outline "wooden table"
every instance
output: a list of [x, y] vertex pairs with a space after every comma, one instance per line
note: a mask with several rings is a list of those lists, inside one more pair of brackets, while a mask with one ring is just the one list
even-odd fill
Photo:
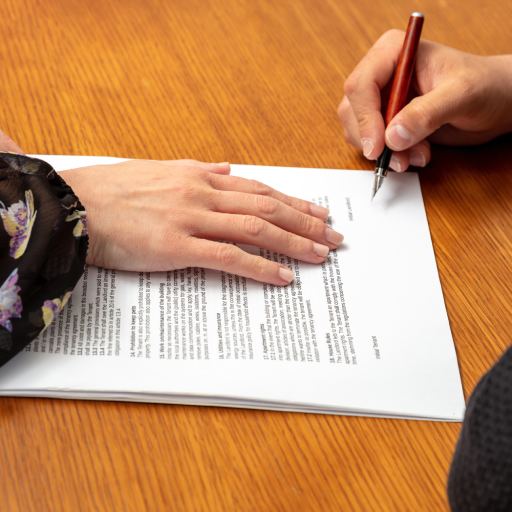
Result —
[[[0, 24], [0, 126], [31, 153], [89, 154], [168, 159], [187, 157], [210, 161], [338, 168], [371, 168], [370, 164], [345, 143], [335, 112], [345, 78], [375, 39], [389, 27], [404, 27], [411, 7], [426, 13], [425, 37], [481, 54], [511, 52], [512, 8], [510, 2], [467, 0], [453, 8], [447, 1], [329, 0], [210, 0], [3, 0]], [[218, 511], [446, 510], [445, 479], [460, 426], [455, 424], [159, 405], [35, 399], [0, 399], [0, 509], [4, 511]], [[422, 187], [466, 395], [511, 341], [512, 163], [510, 137], [475, 149], [435, 148], [433, 163], [421, 173]]]

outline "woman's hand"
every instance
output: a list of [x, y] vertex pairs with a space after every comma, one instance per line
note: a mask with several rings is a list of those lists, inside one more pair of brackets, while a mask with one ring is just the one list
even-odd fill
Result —
[[336, 248], [344, 238], [326, 225], [328, 210], [303, 200], [285, 195], [259, 182], [229, 175], [229, 164], [210, 164], [191, 160], [163, 161], [132, 160], [117, 164], [76, 169], [62, 172], [62, 176], [73, 189], [86, 208], [90, 242], [87, 263], [103, 267], [137, 271], [164, 271], [193, 266], [222, 270], [272, 284], [283, 285], [293, 281], [293, 271], [277, 263], [248, 253], [226, 241], [248, 244], [272, 250], [306, 262], [319, 263], [324, 261], [330, 249]]
[[385, 129], [382, 113], [381, 92], [391, 79], [404, 40], [404, 31], [392, 30], [385, 33], [375, 44], [357, 66], [345, 82], [345, 95], [338, 109], [347, 140], [352, 144], [363, 149], [364, 156], [373, 160], [377, 159], [386, 143], [394, 152], [390, 166], [397, 171], [405, 171], [409, 165], [424, 167], [430, 160], [430, 142], [453, 145], [479, 144], [512, 130], [512, 55], [484, 57], [469, 54], [429, 41], [421, 41], [418, 50], [412, 87], [415, 98], [398, 113]]

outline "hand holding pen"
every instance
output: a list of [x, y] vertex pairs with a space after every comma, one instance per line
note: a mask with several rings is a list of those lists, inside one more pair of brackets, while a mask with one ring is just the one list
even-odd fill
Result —
[[385, 86], [391, 82], [404, 41], [404, 31], [390, 30], [381, 36], [345, 81], [345, 95], [338, 109], [348, 143], [363, 149], [364, 156], [374, 161], [381, 155], [385, 145], [394, 151], [389, 166], [396, 171], [403, 172], [410, 166], [424, 167], [431, 159], [430, 142], [451, 145], [480, 144], [512, 130], [512, 55], [481, 56], [473, 55], [422, 39], [418, 48], [414, 73], [410, 93], [415, 98], [403, 107], [386, 126], [384, 122], [381, 93]]

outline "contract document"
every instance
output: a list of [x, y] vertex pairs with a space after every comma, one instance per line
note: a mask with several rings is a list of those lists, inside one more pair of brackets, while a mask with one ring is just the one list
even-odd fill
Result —
[[[59, 318], [28, 347], [0, 369], [0, 395], [117, 400], [238, 407], [309, 412], [462, 421], [464, 405], [460, 376], [417, 174], [389, 174], [377, 197], [371, 202], [373, 172], [233, 165], [231, 174], [259, 180], [283, 192], [329, 207], [332, 226], [346, 237], [344, 243], [320, 265], [302, 263], [271, 251], [242, 247], [289, 266], [295, 272], [295, 282], [285, 287], [267, 285], [226, 273], [193, 268], [161, 273], [132, 273], [88, 267]], [[93, 157], [40, 156], [59, 170], [95, 164], [115, 163], [121, 159]]]

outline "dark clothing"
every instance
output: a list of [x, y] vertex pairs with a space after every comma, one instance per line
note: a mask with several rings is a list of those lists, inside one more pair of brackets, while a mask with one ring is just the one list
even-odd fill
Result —
[[88, 244], [85, 222], [85, 211], [71, 189], [53, 169], [50, 165], [40, 160], [10, 153], [0, 153], [0, 366], [20, 351], [48, 325], [64, 306], [72, 291], [83, 272]]
[[454, 512], [512, 512], [512, 346], [505, 353], [492, 369], [483, 377], [473, 392], [468, 404], [462, 430], [453, 460], [448, 482], [449, 501]]

